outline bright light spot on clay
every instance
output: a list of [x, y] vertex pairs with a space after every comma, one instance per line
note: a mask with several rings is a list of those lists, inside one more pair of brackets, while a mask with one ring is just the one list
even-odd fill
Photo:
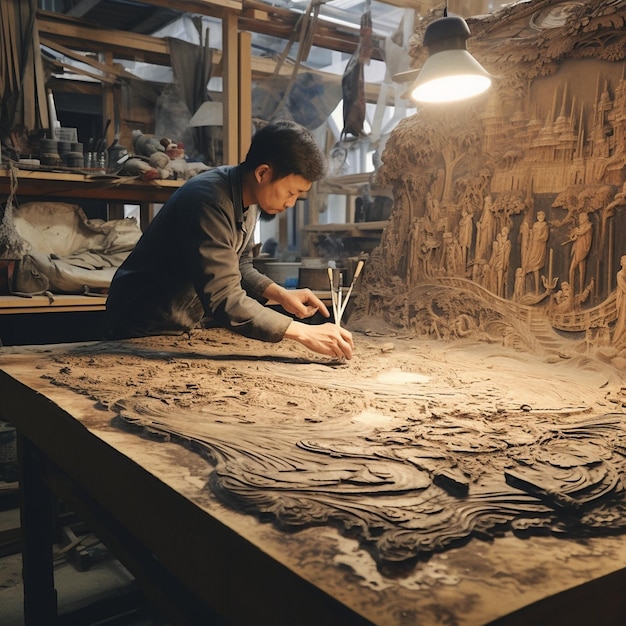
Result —
[[391, 370], [389, 371], [380, 373], [377, 377], [377, 382], [386, 383], [398, 384], [421, 383], [429, 382], [430, 377], [415, 373], [398, 370]]
[[390, 423], [394, 421], [393, 417], [388, 415], [371, 410], [366, 410], [354, 417], [353, 416], [353, 421], [359, 422], [371, 425], [382, 426], [386, 424]]

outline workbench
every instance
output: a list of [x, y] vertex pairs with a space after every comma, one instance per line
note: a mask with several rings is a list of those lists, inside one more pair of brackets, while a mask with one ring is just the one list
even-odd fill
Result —
[[79, 312], [104, 311], [106, 307], [106, 294], [95, 294], [86, 296], [74, 294], [53, 294], [52, 298], [45, 295], [37, 295], [26, 297], [11, 295], [0, 295], [0, 315], [11, 314], [40, 313]]
[[[106, 358], [131, 359], [119, 374], [130, 380], [145, 379], [135, 396], [157, 398], [162, 392], [149, 374], [158, 372], [176, 384], [178, 373], [191, 369], [196, 386], [211, 388], [211, 377], [233, 372], [243, 378], [258, 371], [275, 386], [274, 395], [265, 390], [259, 404], [297, 409], [306, 401], [281, 390], [281, 382], [303, 383], [309, 379], [337, 394], [348, 384], [349, 367], [361, 372], [374, 360], [391, 368], [412, 354], [424, 363], [429, 352], [435, 367], [433, 346], [416, 355], [416, 346], [394, 338], [395, 350], [389, 354], [388, 338], [360, 338], [359, 351], [350, 365], [306, 358], [304, 349], [242, 340], [218, 329], [188, 338], [170, 338], [13, 348], [0, 351], [0, 418], [17, 427], [21, 488], [26, 626], [54, 624], [56, 608], [51, 551], [54, 501], [59, 498], [87, 523], [136, 578], [151, 602], [175, 625], [195, 624], [348, 626], [366, 624], [389, 626], [565, 624], [603, 626], [623, 624], [626, 616], [626, 536], [608, 536], [569, 540], [544, 535], [525, 540], [507, 533], [493, 541], [471, 541], [394, 572], [377, 568], [369, 553], [352, 537], [324, 524], [289, 532], [227, 504], [208, 487], [212, 468], [211, 460], [165, 437], [148, 437], [116, 423], [115, 403], [103, 408], [101, 401], [109, 382]], [[338, 402], [336, 416], [316, 415], [288, 425], [300, 428], [303, 440], [320, 421], [344, 428], [357, 423]], [[224, 418], [208, 410], [204, 418], [218, 427], [226, 421], [239, 425], [236, 394], [224, 394]], [[513, 389], [503, 390], [502, 401], [518, 402]], [[258, 415], [245, 411], [250, 423], [259, 422]], [[460, 378], [477, 368], [469, 361]], [[455, 353], [455, 363], [462, 363], [463, 354]], [[361, 417], [361, 428], [372, 415]]]

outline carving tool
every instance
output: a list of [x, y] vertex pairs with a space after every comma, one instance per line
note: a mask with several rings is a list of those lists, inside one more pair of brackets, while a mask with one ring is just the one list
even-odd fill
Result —
[[332, 303], [333, 312], [333, 316], [335, 324], [339, 324], [338, 315], [339, 310], [338, 309], [337, 299], [337, 295], [335, 291], [334, 282], [333, 269], [330, 267], [328, 267], [328, 274], [330, 286], [331, 299]]
[[344, 313], [354, 286], [361, 272], [365, 261], [360, 260], [357, 265], [356, 269], [348, 291], [345, 299], [342, 305], [339, 305], [339, 323]]
[[336, 324], [340, 326], [341, 318], [342, 301], [343, 293], [342, 287], [343, 283], [343, 279], [342, 274], [340, 271], [338, 274], [338, 283], [336, 292], [337, 296], [337, 309]]

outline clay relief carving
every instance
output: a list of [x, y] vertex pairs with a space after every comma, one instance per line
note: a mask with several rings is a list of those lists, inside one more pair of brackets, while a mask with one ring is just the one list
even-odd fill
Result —
[[[384, 338], [361, 346], [361, 357], [349, 367], [339, 367], [331, 361], [312, 363], [308, 354], [275, 343], [264, 348], [220, 328], [196, 332], [193, 343], [188, 337], [156, 337], [133, 341], [86, 344], [39, 359], [38, 374], [53, 384], [90, 398], [98, 409], [87, 420], [94, 425], [111, 424], [147, 437], [180, 444], [211, 465], [207, 485], [225, 505], [290, 531], [329, 524], [359, 541], [383, 572], [396, 575], [409, 570], [436, 551], [453, 548], [476, 538], [492, 540], [508, 532], [524, 537], [548, 533], [571, 538], [624, 532], [626, 525], [626, 495], [621, 477], [626, 471], [626, 424], [623, 414], [598, 412], [597, 380], [607, 381], [590, 369], [567, 391], [573, 369], [554, 370], [549, 384], [541, 373], [527, 372], [535, 391], [524, 394], [530, 404], [519, 407], [518, 394], [499, 387], [472, 363], [452, 365], [448, 356], [415, 354], [413, 340], [398, 341], [393, 363], [404, 369], [390, 373]], [[471, 316], [459, 323], [459, 335], [471, 329]], [[414, 374], [417, 362], [433, 377]]]
[[620, 441], [626, 436], [622, 414], [587, 419], [567, 428], [543, 423], [520, 440], [524, 427], [510, 419], [503, 423], [471, 419], [445, 419], [422, 430], [416, 422], [412, 427], [359, 431], [350, 423], [344, 430], [312, 427], [307, 439], [301, 439], [301, 428], [269, 433], [266, 425], [211, 425], [191, 414], [164, 409], [152, 402], [135, 400], [118, 406], [126, 423], [158, 436], [173, 439], [215, 460], [216, 466], [211, 476], [211, 488], [221, 499], [237, 509], [271, 519], [279, 527], [292, 530], [319, 524], [336, 524], [344, 531], [356, 535], [380, 566], [405, 564], [466, 542], [473, 537], [490, 538], [505, 530], [527, 535], [544, 532], [560, 532], [564, 537], [625, 530], [621, 476], [624, 471], [624, 456], [608, 445], [607, 431]]
[[[394, 189], [394, 209], [380, 246], [374, 251], [365, 275], [372, 288], [360, 298], [354, 320], [378, 313], [395, 326], [429, 336], [455, 337], [460, 322], [486, 337], [510, 335], [527, 344], [528, 321], [578, 338], [581, 334], [623, 366], [621, 329], [624, 312], [616, 306], [621, 258], [626, 252], [626, 165], [626, 4], [617, 1], [563, 2], [557, 4], [536, 0], [511, 5], [497, 13], [468, 21], [473, 34], [469, 48], [496, 78], [494, 87], [481, 99], [449, 105], [423, 108], [400, 123], [387, 142], [376, 182]], [[412, 53], [418, 64], [425, 54], [421, 44], [425, 23], [415, 32]], [[498, 309], [498, 328], [489, 328], [486, 321]], [[477, 308], [466, 306], [467, 291]]]

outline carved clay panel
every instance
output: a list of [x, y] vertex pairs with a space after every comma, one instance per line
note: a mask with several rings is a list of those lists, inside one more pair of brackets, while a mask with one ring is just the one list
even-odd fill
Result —
[[[387, 142], [376, 182], [394, 189], [394, 209], [387, 228], [366, 269], [367, 292], [359, 299], [356, 318], [381, 315], [386, 321], [417, 334], [449, 338], [473, 336], [543, 345], [555, 330], [579, 341], [581, 333], [592, 348], [600, 349], [621, 365], [619, 353], [626, 345], [626, 309], [622, 311], [623, 261], [626, 265], [626, 141], [626, 2], [557, 2], [536, 1], [516, 3], [490, 16], [468, 20], [473, 36], [470, 50], [495, 77], [494, 86], [484, 97], [459, 103], [424, 107], [398, 125]], [[411, 54], [419, 66], [425, 55], [421, 42], [427, 19], [414, 34]], [[546, 339], [531, 336], [539, 326]]]
[[348, 365], [325, 357], [315, 362], [305, 348], [284, 342], [262, 345], [217, 328], [182, 336], [71, 345], [37, 357], [36, 369], [27, 361], [29, 375], [93, 400], [96, 408], [83, 423], [87, 425], [105, 423], [158, 440], [180, 443], [212, 465], [208, 487], [225, 505], [290, 531], [328, 525], [357, 540], [386, 576], [404, 575], [437, 552], [461, 546], [473, 539], [493, 540], [508, 533], [523, 537], [551, 534], [563, 538], [581, 538], [623, 533], [626, 528], [626, 424], [623, 411], [626, 401], [624, 385], [607, 364], [586, 364], [584, 355], [550, 364], [531, 355], [520, 355], [496, 345], [472, 344], [469, 351], [437, 342], [385, 337], [360, 337], [355, 359]]

